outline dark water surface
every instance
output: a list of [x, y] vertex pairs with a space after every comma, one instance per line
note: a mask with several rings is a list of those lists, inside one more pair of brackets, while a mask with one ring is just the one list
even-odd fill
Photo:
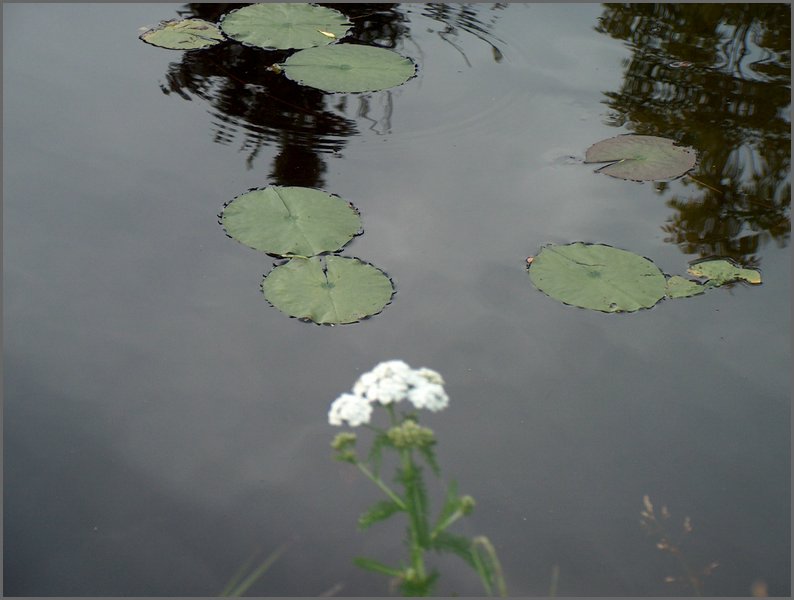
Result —
[[[748, 595], [753, 582], [764, 581], [770, 595], [790, 595], [790, 17], [788, 5], [600, 5], [596, 4], [336, 5], [354, 19], [356, 39], [396, 50], [418, 62], [419, 76], [397, 89], [362, 95], [307, 91], [263, 69], [285, 56], [231, 44], [185, 55], [140, 43], [137, 28], [188, 13], [214, 20], [233, 5], [4, 4], [4, 94], [3, 311], [4, 391], [4, 591], [6, 595], [214, 596], [251, 552], [292, 544], [249, 595], [387, 595], [387, 580], [353, 566], [357, 554], [395, 563], [403, 555], [401, 523], [356, 532], [356, 518], [379, 494], [354, 468], [331, 460], [328, 404], [379, 361], [397, 358], [442, 372], [452, 404], [423, 420], [436, 431], [443, 474], [478, 500], [477, 510], [455, 531], [489, 536], [499, 551], [511, 595], [546, 595], [555, 564], [559, 566], [559, 595], [690, 595], [692, 589], [663, 583], [680, 568], [638, 524], [643, 495], [669, 508], [674, 529], [689, 515], [695, 528], [684, 551], [693, 568], [720, 562], [703, 584], [706, 595]], [[216, 218], [224, 203], [253, 186], [312, 185], [340, 195], [361, 209], [365, 232], [344, 250], [385, 269], [398, 292], [383, 313], [358, 324], [326, 328], [297, 322], [267, 304], [258, 287], [273, 260], [226, 237]], [[544, 244], [580, 241], [607, 243], [650, 258], [667, 273], [683, 273], [691, 259], [725, 254], [763, 270], [763, 286], [736, 285], [632, 314], [610, 315], [564, 306], [530, 286], [524, 261]], [[663, 136], [697, 148], [702, 159], [693, 176], [661, 185], [630, 183], [599, 174], [580, 162], [591, 143], [626, 131]], [[481, 595], [478, 580], [457, 558], [442, 558], [439, 594]]]

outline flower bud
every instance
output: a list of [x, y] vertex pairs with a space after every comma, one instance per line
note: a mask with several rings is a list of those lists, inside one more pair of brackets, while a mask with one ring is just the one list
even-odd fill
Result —
[[433, 431], [428, 428], [422, 427], [412, 420], [406, 420], [400, 425], [392, 428], [387, 431], [387, 435], [389, 439], [397, 448], [420, 447], [425, 447], [435, 442]]
[[474, 498], [468, 495], [466, 495], [461, 497], [460, 501], [461, 503], [460, 508], [463, 515], [469, 515], [473, 510], [476, 505]]

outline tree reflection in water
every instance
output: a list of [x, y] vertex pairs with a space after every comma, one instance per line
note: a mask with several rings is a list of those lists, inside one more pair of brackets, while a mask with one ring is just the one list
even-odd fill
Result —
[[[299, 85], [266, 69], [269, 65], [285, 61], [291, 51], [270, 51], [229, 42], [204, 50], [183, 53], [180, 61], [170, 65], [161, 88], [165, 94], [176, 94], [187, 100], [200, 98], [209, 104], [213, 122], [213, 138], [216, 143], [230, 145], [242, 138], [240, 151], [247, 153], [246, 163], [250, 170], [263, 147], [274, 146], [278, 148], [268, 177], [273, 184], [323, 188], [327, 165], [323, 155], [341, 153], [349, 137], [359, 134], [358, 121], [377, 134], [389, 134], [394, 106], [392, 90], [386, 90], [376, 96], [365, 94], [331, 96], [321, 91]], [[363, 3], [322, 4], [342, 12], [353, 25], [344, 43], [357, 43], [395, 50], [406, 56], [421, 56], [421, 49], [410, 36], [410, 5]], [[440, 22], [444, 28], [439, 34], [448, 42], [462, 30], [491, 45], [495, 61], [501, 59], [502, 52], [488, 37], [503, 4], [447, 7], [443, 5], [423, 5], [423, 15]], [[176, 12], [182, 18], [199, 18], [216, 23], [225, 13], [248, 4], [218, 4], [190, 3]], [[491, 12], [488, 24], [482, 24], [477, 15], [487, 10]], [[412, 43], [410, 50], [402, 49], [406, 42]], [[377, 99], [379, 106], [373, 106], [373, 99]], [[348, 111], [356, 118], [347, 118]]]
[[[693, 175], [699, 182], [684, 177], [683, 184], [694, 187], [699, 193], [688, 198], [673, 196], [666, 204], [677, 211], [662, 228], [669, 236], [665, 241], [676, 243], [686, 254], [729, 256], [747, 265], [760, 265], [759, 250], [772, 239], [780, 247], [787, 246], [790, 234], [790, 59], [790, 4], [606, 4], [596, 31], [624, 41], [632, 50], [621, 90], [605, 93], [611, 111], [610, 124], [627, 127], [638, 134], [665, 136], [699, 150], [699, 165]], [[664, 194], [668, 186], [662, 184], [657, 188]]]

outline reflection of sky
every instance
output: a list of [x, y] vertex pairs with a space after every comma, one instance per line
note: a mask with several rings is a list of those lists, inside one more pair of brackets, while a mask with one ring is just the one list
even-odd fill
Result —
[[[343, 581], [342, 596], [385, 591], [385, 581], [356, 572], [350, 557], [365, 553], [387, 561], [401, 526], [356, 533], [355, 518], [377, 495], [364, 480], [331, 460], [325, 415], [330, 401], [377, 361], [396, 358], [438, 369], [448, 381], [451, 408], [427, 421], [438, 432], [440, 463], [480, 505], [460, 531], [487, 534], [499, 549], [512, 594], [544, 595], [553, 563], [561, 564], [561, 595], [666, 594], [660, 582], [670, 567], [636, 525], [643, 493], [696, 524], [695, 562], [719, 559], [725, 569], [706, 584], [714, 594], [743, 594], [754, 577], [768, 580], [772, 594], [788, 584], [790, 283], [788, 251], [764, 247], [764, 286], [716, 290], [700, 298], [668, 302], [637, 315], [604, 315], [561, 306], [529, 286], [523, 260], [545, 243], [578, 240], [609, 243], [649, 257], [668, 273], [683, 273], [688, 257], [662, 239], [668, 209], [651, 186], [618, 181], [566, 158], [619, 131], [606, 125], [602, 92], [619, 88], [626, 48], [593, 30], [599, 5], [510, 5], [497, 24], [505, 59], [496, 65], [487, 44], [459, 35], [471, 67], [415, 15], [413, 29], [425, 55], [418, 80], [393, 91], [392, 135], [377, 135], [362, 123], [341, 157], [327, 156], [327, 188], [360, 208], [365, 230], [346, 250], [388, 271], [398, 287], [393, 304], [365, 324], [328, 328], [300, 324], [266, 305], [257, 286], [272, 261], [226, 238], [215, 219], [223, 203], [250, 187], [265, 185], [272, 149], [247, 171], [243, 154], [211, 142], [206, 106], [162, 95], [157, 84], [176, 54], [139, 43], [136, 28], [173, 15], [178, 5], [60, 5], [4, 6], [4, 327], [6, 453], [6, 590], [39, 594], [213, 595], [258, 544], [265, 552], [296, 535], [295, 545], [252, 594], [316, 595]], [[450, 560], [441, 592], [479, 592], [475, 579]], [[36, 44], [26, 33], [35, 24]]]

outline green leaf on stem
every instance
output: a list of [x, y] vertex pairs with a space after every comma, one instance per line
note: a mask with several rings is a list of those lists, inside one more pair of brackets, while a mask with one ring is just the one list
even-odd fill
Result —
[[458, 494], [458, 490], [457, 483], [453, 480], [448, 485], [447, 492], [444, 504], [442, 507], [431, 536], [435, 537], [437, 534], [445, 529], [445, 524], [450, 517], [460, 508], [460, 498]]
[[433, 570], [430, 574], [423, 578], [405, 578], [401, 581], [400, 590], [405, 597], [416, 597], [429, 596], [435, 583], [440, 575], [437, 570]]
[[426, 445], [418, 447], [417, 449], [428, 465], [436, 476], [440, 477], [441, 473], [440, 468], [437, 462], [433, 448], [434, 441], [430, 445]]
[[360, 516], [358, 521], [359, 529], [363, 530], [378, 522], [383, 521], [392, 515], [403, 510], [397, 503], [391, 500], [383, 500], [375, 504], [365, 513]]
[[408, 460], [404, 462], [403, 468], [398, 470], [398, 479], [403, 485], [405, 489], [405, 500], [408, 506], [409, 519], [416, 543], [422, 548], [428, 548], [430, 540], [427, 518], [427, 494], [422, 476], [422, 470], [411, 461], [410, 454]]
[[472, 541], [465, 537], [442, 531], [435, 536], [431, 544], [431, 548], [439, 553], [452, 553], [457, 555], [467, 562], [471, 567], [475, 568], [475, 562], [472, 551]]
[[363, 569], [378, 573], [384, 574], [395, 577], [403, 577], [403, 570], [393, 568], [383, 564], [375, 560], [361, 557], [356, 557], [354, 560], [354, 564]]
[[500, 597], [507, 597], [506, 585], [504, 580], [502, 568], [495, 549], [489, 539], [485, 536], [476, 536], [472, 541], [471, 549], [475, 562], [475, 568], [477, 571], [488, 595], [492, 595], [492, 586], [496, 585]]
[[375, 476], [379, 476], [379, 471], [382, 459], [382, 451], [384, 447], [394, 448], [393, 444], [385, 432], [379, 432], [374, 438], [371, 449], [368, 456], [368, 460], [372, 466], [372, 471]]

